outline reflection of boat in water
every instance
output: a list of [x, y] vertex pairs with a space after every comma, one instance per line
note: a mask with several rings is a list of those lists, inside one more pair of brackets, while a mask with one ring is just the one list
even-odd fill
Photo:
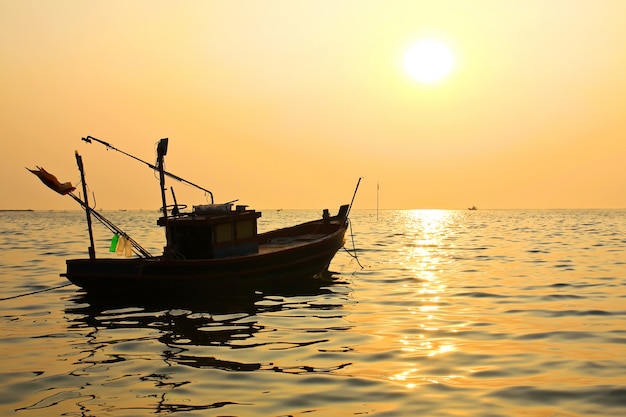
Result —
[[[153, 337], [162, 344], [163, 355], [168, 361], [194, 367], [210, 367], [232, 370], [258, 370], [261, 365], [255, 362], [242, 362], [218, 359], [213, 356], [193, 355], [187, 351], [193, 346], [217, 346], [228, 345], [233, 339], [245, 346], [245, 340], [254, 336], [260, 329], [255, 320], [248, 319], [255, 316], [255, 302], [262, 298], [252, 292], [226, 297], [196, 297], [170, 296], [166, 298], [144, 297], [105, 297], [95, 296], [91, 293], [78, 293], [74, 300], [75, 306], [65, 310], [74, 317], [71, 326], [82, 328], [87, 327], [97, 329], [92, 342], [94, 352], [114, 348], [107, 345], [107, 334], [117, 332], [133, 334], [132, 339], [144, 339], [146, 333], [157, 331], [158, 335]], [[124, 339], [118, 339], [115, 343], [124, 343]]]
[[[265, 316], [279, 313], [288, 316], [288, 310], [305, 304], [315, 310], [316, 306], [325, 311], [343, 309], [342, 303], [327, 303], [328, 299], [334, 297], [332, 287], [337, 281], [323, 281], [312, 277], [280, 288], [247, 289], [241, 288], [231, 291], [227, 294], [214, 293], [195, 298], [186, 294], [165, 294], [161, 297], [142, 293], [128, 294], [112, 297], [107, 294], [88, 292], [77, 292], [72, 299], [73, 304], [65, 310], [70, 319], [70, 327], [76, 329], [90, 329], [86, 350], [93, 349], [92, 357], [110, 357], [103, 352], [117, 351], [119, 343], [133, 343], [137, 340], [155, 339], [162, 344], [162, 359], [170, 366], [174, 363], [195, 368], [207, 368], [231, 371], [252, 371], [261, 370], [298, 372], [297, 369], [278, 369], [278, 364], [234, 359], [248, 355], [225, 355], [232, 349], [256, 348], [269, 342], [254, 340], [259, 332], [274, 331], [259, 322]], [[223, 350], [207, 350], [206, 347], [223, 348]], [[306, 366], [299, 371], [306, 372]]]
[[[220, 287], [247, 284], [259, 281], [279, 282], [296, 280], [325, 272], [336, 253], [343, 245], [348, 223], [350, 205], [342, 205], [336, 215], [332, 216], [325, 209], [320, 219], [263, 233], [257, 233], [257, 220], [262, 214], [241, 204], [233, 208], [232, 202], [214, 205], [212, 192], [164, 171], [164, 158], [167, 152], [168, 140], [162, 138], [158, 145], [156, 165], [146, 164], [159, 172], [163, 214], [156, 223], [164, 228], [167, 242], [162, 255], [153, 256], [98, 212], [89, 207], [81, 157], [76, 154], [85, 196], [84, 202], [73, 194], [74, 187], [69, 183], [60, 184], [55, 177], [41, 169], [31, 171], [57, 192], [71, 195], [86, 211], [90, 238], [89, 259], [68, 259], [65, 277], [78, 286], [91, 291], [122, 292], [141, 290], [154, 292], [205, 287]], [[178, 204], [172, 188], [173, 205], [168, 205], [165, 193], [165, 175], [195, 186], [211, 195], [211, 204], [194, 206], [190, 212], [182, 212], [187, 206]], [[91, 227], [91, 215], [99, 220], [115, 234], [110, 250], [126, 257], [96, 258]], [[90, 136], [82, 140], [99, 142], [117, 151], [112, 145]], [[138, 256], [132, 258], [132, 251]]]
[[[350, 329], [344, 317], [348, 312], [344, 310], [346, 283], [336, 278], [330, 282], [309, 278], [275, 288], [235, 289], [226, 293], [212, 292], [200, 296], [176, 295], [149, 296], [144, 293], [115, 295], [80, 291], [74, 293], [66, 304], [65, 315], [74, 355], [68, 361], [73, 369], [61, 378], [53, 374], [51, 378], [63, 380], [63, 396], [68, 401], [74, 401], [81, 415], [104, 415], [113, 410], [129, 411], [126, 415], [160, 414], [181, 411], [186, 415], [221, 408], [225, 410], [219, 415], [247, 415], [239, 406], [249, 410], [258, 404], [252, 384], [271, 382], [277, 373], [324, 376], [349, 366], [349, 357], [338, 355], [334, 349], [323, 350], [336, 345], [328, 339], [338, 339], [338, 332]], [[285, 387], [291, 386], [293, 379], [287, 378]], [[282, 381], [267, 390], [278, 389]]]
[[469, 210], [477, 210], [477, 207], [476, 206], [472, 206], [467, 209]]

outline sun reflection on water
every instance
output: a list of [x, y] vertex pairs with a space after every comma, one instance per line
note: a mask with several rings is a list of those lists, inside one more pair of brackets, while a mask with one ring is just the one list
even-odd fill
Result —
[[459, 377], [451, 375], [428, 375], [413, 365], [422, 358], [432, 358], [443, 355], [458, 349], [454, 341], [444, 335], [458, 331], [440, 316], [445, 313], [446, 305], [446, 279], [442, 273], [444, 265], [450, 262], [449, 248], [454, 246], [450, 240], [455, 232], [454, 224], [457, 213], [443, 210], [416, 210], [407, 212], [404, 221], [407, 241], [402, 250], [400, 261], [402, 267], [413, 275], [414, 279], [411, 283], [407, 283], [403, 286], [410, 291], [407, 299], [406, 310], [410, 316], [409, 320], [413, 321], [419, 333], [403, 335], [397, 342], [406, 356], [408, 369], [393, 372], [388, 379], [401, 385], [408, 389], [412, 389], [421, 384], [428, 383], [438, 384]]

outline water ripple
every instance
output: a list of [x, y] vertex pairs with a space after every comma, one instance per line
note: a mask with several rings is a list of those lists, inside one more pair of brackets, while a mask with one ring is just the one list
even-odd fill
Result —
[[[85, 257], [86, 241], [83, 212], [0, 213], [0, 242], [11, 249], [0, 254], [0, 265], [6, 273], [0, 283], [2, 294], [19, 297], [3, 300], [0, 322], [0, 414], [26, 417], [44, 415], [107, 415], [115, 417], [150, 414], [277, 416], [281, 415], [340, 416], [357, 415], [454, 417], [465, 416], [620, 416], [626, 414], [624, 304], [626, 285], [623, 253], [626, 249], [626, 210], [539, 211], [507, 210], [461, 211], [423, 210], [376, 213], [356, 210], [352, 215], [355, 242], [363, 269], [347, 254], [339, 252], [330, 268], [337, 272], [334, 281], [310, 283], [299, 288], [260, 289], [229, 294], [198, 293], [190, 297], [99, 297], [68, 287], [31, 296], [18, 295], [60, 285], [67, 257]], [[154, 212], [110, 212], [111, 218], [156, 253], [163, 247], [162, 231], [154, 228]], [[290, 224], [307, 212], [286, 211], [264, 212], [260, 228]], [[97, 256], [108, 256], [109, 233], [96, 230]]]

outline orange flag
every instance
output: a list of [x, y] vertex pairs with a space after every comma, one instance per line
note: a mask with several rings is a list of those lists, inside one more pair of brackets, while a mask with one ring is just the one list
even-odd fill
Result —
[[60, 183], [56, 177], [48, 172], [42, 167], [37, 167], [36, 171], [27, 168], [30, 172], [34, 174], [47, 186], [61, 195], [65, 195], [75, 190], [75, 189], [70, 182]]

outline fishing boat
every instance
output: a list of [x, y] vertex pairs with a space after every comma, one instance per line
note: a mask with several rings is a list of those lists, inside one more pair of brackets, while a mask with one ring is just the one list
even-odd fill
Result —
[[[89, 206], [82, 159], [77, 152], [76, 157], [83, 187], [84, 200], [74, 194], [75, 187], [68, 183], [60, 183], [55, 176], [40, 168], [32, 170], [46, 185], [63, 195], [69, 195], [85, 209], [91, 245], [88, 258], [66, 260], [66, 273], [61, 274], [74, 284], [88, 291], [113, 292], [188, 290], [210, 287], [226, 287], [258, 283], [286, 283], [327, 273], [330, 262], [345, 242], [345, 235], [349, 222], [348, 216], [358, 188], [358, 183], [350, 204], [341, 205], [336, 215], [331, 215], [328, 209], [323, 210], [320, 218], [292, 226], [261, 233], [257, 229], [257, 220], [262, 216], [261, 212], [230, 202], [216, 205], [211, 192], [164, 170], [164, 158], [167, 152], [168, 139], [161, 139], [158, 144], [156, 165], [150, 164], [124, 152], [101, 140], [88, 136], [82, 139], [89, 143], [96, 141], [111, 149], [124, 153], [158, 171], [162, 201], [161, 214], [156, 223], [165, 230], [166, 244], [161, 255], [153, 256], [138, 243], [100, 213]], [[166, 176], [195, 186], [209, 193], [210, 203], [193, 206], [190, 211], [185, 212], [186, 206], [177, 204], [173, 188], [171, 188], [173, 204], [168, 204], [165, 182]], [[122, 256], [96, 258], [91, 221], [93, 216], [114, 233], [110, 250]]]

